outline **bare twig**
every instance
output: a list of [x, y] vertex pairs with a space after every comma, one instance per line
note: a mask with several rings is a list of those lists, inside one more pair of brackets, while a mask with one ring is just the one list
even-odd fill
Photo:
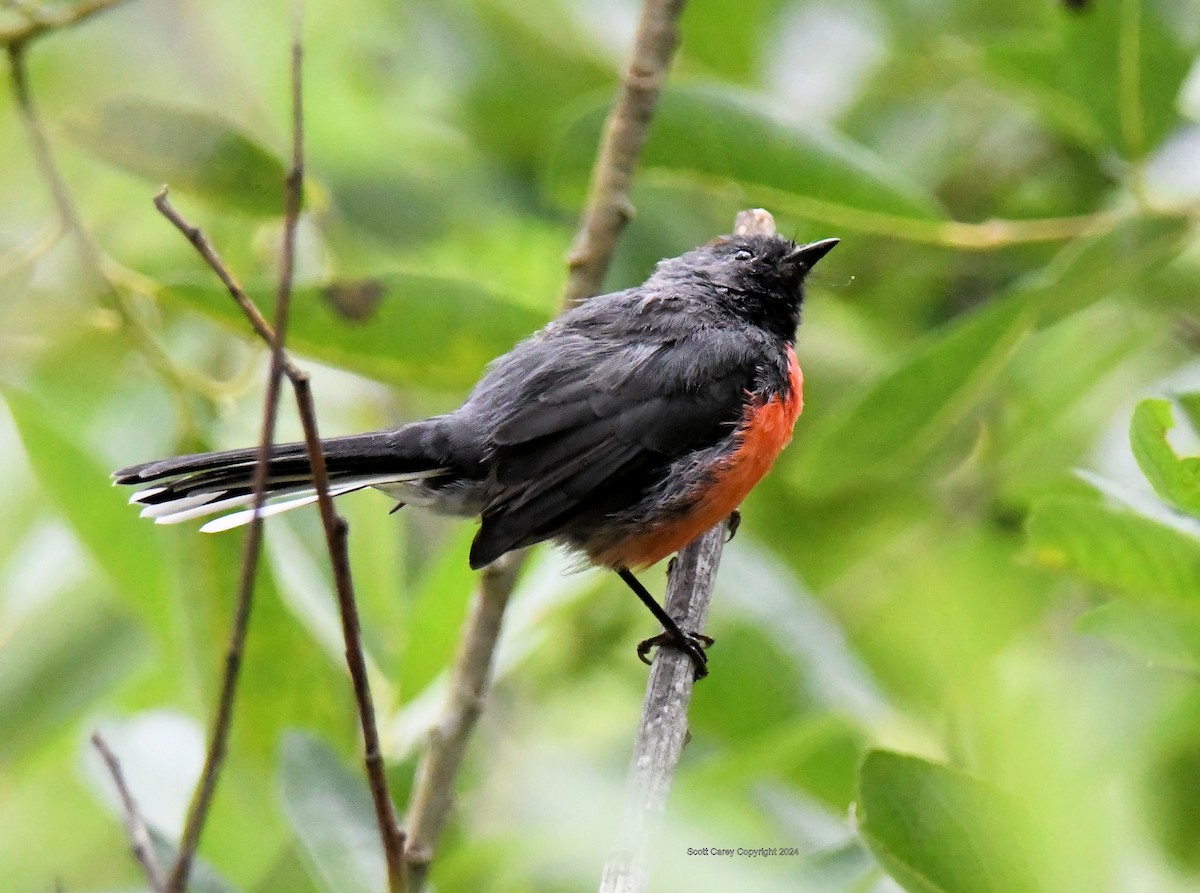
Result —
[[83, 0], [73, 5], [57, 4], [53, 6], [41, 7], [31, 7], [22, 11], [25, 19], [23, 23], [5, 28], [0, 28], [0, 45], [12, 48], [19, 47], [48, 32], [76, 24], [120, 4], [124, 0]]
[[685, 0], [644, 0], [633, 53], [616, 102], [606, 121], [596, 162], [593, 169], [588, 201], [578, 234], [568, 255], [569, 277], [563, 302], [572, 306], [598, 293], [611, 260], [617, 239], [633, 214], [630, 192], [633, 175], [648, 134], [651, 121], [679, 40], [678, 23]]
[[[605, 867], [599, 889], [601, 893], [639, 893], [647, 888], [650, 873], [649, 856], [664, 814], [672, 781], [688, 732], [687, 714], [694, 682], [694, 671], [690, 658], [680, 649], [658, 648], [648, 683], [627, 781], [626, 803], [617, 844]], [[680, 551], [670, 566], [666, 610], [684, 629], [703, 630], [719, 564], [729, 528], [725, 520]], [[734, 226], [735, 233], [775, 233], [774, 219], [763, 209], [740, 211]]]
[[[191, 866], [208, 814], [227, 749], [233, 709], [244, 651], [262, 541], [262, 519], [259, 513], [265, 502], [270, 454], [278, 410], [278, 400], [283, 370], [284, 344], [290, 306], [295, 227], [298, 220], [300, 201], [295, 195], [302, 180], [302, 172], [297, 172], [295, 155], [288, 177], [280, 283], [276, 299], [270, 370], [264, 402], [259, 447], [252, 485], [254, 514], [250, 523], [244, 549], [242, 567], [217, 710], [213, 717], [204, 767], [189, 808], [177, 856], [168, 879], [167, 893], [182, 893], [186, 888]], [[293, 42], [293, 89], [299, 81], [300, 50], [298, 33]], [[295, 143], [297, 148], [301, 145], [297, 136]], [[298, 107], [298, 96], [293, 103]]]
[[135, 857], [141, 866], [151, 889], [157, 893], [162, 893], [164, 886], [162, 870], [158, 862], [148, 830], [124, 777], [119, 760], [98, 731], [92, 734], [91, 742], [106, 764], [112, 777], [123, 806], [123, 814], [127, 832]]
[[[247, 317], [256, 334], [269, 346], [273, 345], [275, 340], [274, 330], [225, 265], [216, 249], [201, 230], [187, 222], [171, 204], [168, 198], [168, 187], [164, 185], [154, 199], [155, 206], [188, 240], [222, 282], [231, 296]], [[284, 354], [284, 374], [292, 380], [299, 371]]]
[[462, 762], [470, 735], [481, 712], [492, 669], [493, 657], [504, 613], [523, 558], [523, 553], [508, 553], [481, 571], [479, 588], [473, 601], [453, 670], [448, 702], [439, 723], [432, 731], [428, 748], [421, 761], [409, 804], [408, 817], [409, 846], [406, 855], [411, 890], [420, 891], [425, 884], [436, 845], [447, 823], [454, 800], [454, 782]]
[[[618, 238], [631, 214], [630, 185], [678, 39], [677, 24], [685, 0], [645, 0], [631, 58], [618, 99], [606, 122], [603, 140], [594, 166], [589, 197], [568, 262], [570, 273], [563, 297], [564, 308], [571, 306], [599, 292]], [[524, 551], [506, 555], [482, 572], [452, 673], [451, 694], [420, 763], [407, 817], [409, 880], [414, 893], [423, 889], [434, 853], [454, 801], [454, 785], [488, 685], [503, 614], [525, 556]]]
[[[388, 869], [389, 891], [399, 893], [406, 889], [403, 866], [404, 836], [398, 825], [388, 787], [370, 690], [347, 547], [348, 524], [335, 511], [329, 492], [329, 479], [308, 376], [290, 360], [283, 348], [294, 268], [295, 233], [302, 201], [303, 185], [303, 117], [301, 73], [302, 50], [298, 24], [293, 47], [293, 158], [287, 181], [284, 235], [275, 327], [267, 322], [202, 232], [184, 219], [168, 201], [165, 187], [154, 200], [159, 211], [179, 229], [221, 280], [254, 329], [272, 348], [271, 382], [277, 391], [281, 375], [288, 378], [293, 388], [309, 454], [310, 466], [332, 566], [346, 648], [346, 658], [354, 689], [364, 744], [364, 760]], [[262, 520], [253, 519], [250, 537]], [[261, 508], [260, 491], [256, 489], [256, 507]]]
[[368, 673], [362, 643], [360, 623], [353, 587], [347, 543], [348, 524], [335, 510], [329, 491], [329, 479], [317, 426], [317, 421], [307, 375], [302, 373], [292, 381], [311, 463], [313, 479], [318, 495], [318, 503], [333, 571], [346, 648], [345, 654], [353, 685], [364, 743], [364, 762], [385, 856], [390, 893], [403, 893], [407, 888], [404, 864], [406, 846], [404, 833], [399, 826], [388, 786], [368, 678]]
[[254, 516], [249, 525], [244, 547], [242, 565], [217, 709], [211, 724], [205, 761], [201, 776], [189, 807], [177, 857], [168, 879], [167, 893], [183, 893], [206, 820], [226, 753], [242, 658], [244, 653], [262, 540], [262, 519], [259, 514], [265, 502], [270, 452], [278, 410], [278, 399], [283, 368], [282, 359], [290, 289], [281, 288], [277, 296], [275, 312], [276, 321], [269, 375], [264, 404], [258, 452], [252, 482]]

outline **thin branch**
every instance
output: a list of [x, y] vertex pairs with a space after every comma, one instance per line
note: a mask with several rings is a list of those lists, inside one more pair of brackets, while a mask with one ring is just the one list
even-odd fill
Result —
[[[282, 359], [283, 373], [289, 380], [295, 392], [299, 415], [309, 451], [312, 475], [330, 554], [346, 646], [347, 661], [354, 687], [363, 735], [367, 774], [389, 862], [389, 877], [402, 875], [398, 867], [393, 871], [390, 867], [405, 849], [388, 790], [370, 690], [346, 543], [347, 526], [343, 518], [332, 512], [333, 504], [329, 495], [328, 475], [307, 373], [299, 369], [285, 353]], [[237, 304], [241, 307], [255, 332], [269, 345], [275, 344], [274, 331], [201, 230], [190, 223], [169, 203], [165, 188], [155, 197], [155, 205], [185, 236], [224, 284]], [[389, 882], [392, 890], [403, 889]]]
[[[273, 345], [275, 340], [274, 330], [225, 265], [216, 249], [201, 230], [187, 222], [168, 200], [168, 187], [164, 185], [154, 199], [155, 206], [188, 240], [226, 287], [229, 293], [245, 314], [255, 332], [269, 346]], [[285, 355], [284, 373], [291, 379], [299, 372]]]
[[[608, 118], [593, 172], [589, 197], [573, 247], [568, 256], [569, 275], [562, 302], [566, 308], [599, 292], [618, 238], [632, 212], [629, 195], [632, 179], [678, 40], [678, 22], [685, 0], [645, 0], [630, 62], [618, 98]], [[422, 756], [407, 813], [409, 882], [414, 893], [423, 890], [436, 848], [453, 806], [455, 781], [487, 691], [503, 614], [525, 557], [524, 551], [507, 554], [482, 572], [452, 672], [450, 698]]]
[[[293, 52], [292, 78], [293, 112], [293, 154], [287, 184], [283, 248], [281, 256], [275, 327], [267, 322], [199, 228], [190, 225], [168, 201], [165, 186], [155, 199], [156, 208], [185, 236], [218, 277], [245, 314], [255, 332], [272, 347], [272, 369], [270, 381], [277, 392], [281, 375], [288, 378], [293, 388], [304, 434], [333, 572], [346, 648], [346, 658], [354, 689], [364, 744], [364, 761], [388, 869], [389, 892], [402, 893], [407, 888], [403, 865], [405, 845], [388, 787], [369, 683], [347, 547], [348, 524], [336, 512], [329, 491], [329, 478], [308, 376], [289, 359], [283, 347], [294, 272], [295, 235], [302, 202], [304, 173], [302, 84], [301, 79], [302, 48], [297, 20]], [[256, 466], [255, 508], [261, 508], [257, 477], [260, 466]], [[251, 537], [262, 520], [256, 517], [251, 525]]]
[[329, 478], [317, 427], [317, 421], [307, 374], [302, 373], [292, 380], [309, 456], [320, 512], [333, 571], [346, 649], [345, 654], [353, 685], [364, 743], [364, 761], [386, 861], [389, 893], [403, 893], [408, 889], [404, 866], [406, 850], [405, 836], [398, 823], [386, 776], [362, 643], [360, 622], [354, 593], [347, 546], [348, 524], [335, 510], [329, 491]]
[[685, 4], [684, 0], [645, 0], [642, 11], [632, 56], [616, 102], [606, 121], [596, 162], [593, 169], [588, 201], [579, 232], [568, 256], [569, 275], [563, 302], [569, 306], [599, 293], [619, 236], [633, 215], [630, 189], [634, 173], [649, 132], [649, 127], [679, 41], [678, 22]]
[[[364, 742], [364, 761], [387, 867], [389, 893], [405, 893], [407, 886], [404, 867], [405, 839], [397, 820], [386, 777], [362, 643], [360, 623], [353, 587], [347, 542], [349, 524], [336, 513], [329, 491], [329, 478], [307, 375], [300, 375], [292, 380], [307, 447], [321, 517], [334, 576], [346, 649], [346, 659], [352, 679]], [[296, 0], [293, 49], [293, 160], [288, 179], [287, 220], [280, 278], [280, 295], [291, 292], [294, 268], [295, 232], [303, 197], [304, 155], [303, 132], [301, 10], [303, 0]], [[273, 342], [282, 367], [282, 347], [278, 338]], [[277, 329], [286, 323], [286, 319], [277, 321]]]
[[32, 40], [50, 31], [74, 25], [120, 4], [123, 0], [84, 0], [72, 6], [56, 5], [48, 8], [32, 7], [21, 11], [26, 19], [24, 23], [0, 29], [0, 46], [15, 48], [27, 44]]
[[119, 760], [98, 731], [92, 734], [91, 742], [106, 764], [111, 775], [122, 803], [124, 820], [134, 856], [141, 866], [151, 889], [157, 893], [162, 893], [164, 886], [162, 870], [158, 862], [149, 832], [124, 777]]
[[209, 744], [201, 777], [190, 804], [177, 856], [168, 879], [167, 893], [181, 893], [185, 890], [192, 863], [208, 814], [226, 753], [241, 664], [244, 653], [262, 540], [262, 519], [259, 514], [265, 502], [270, 452], [278, 410], [278, 401], [282, 371], [281, 356], [287, 312], [286, 302], [291, 293], [281, 290], [276, 302], [276, 338], [273, 343], [272, 358], [264, 404], [258, 451], [252, 482], [254, 516], [249, 525], [243, 553], [242, 566], [218, 702], [208, 736]]
[[[625, 807], [618, 840], [601, 876], [600, 893], [638, 893], [647, 889], [650, 873], [650, 854], [662, 821], [673, 779], [688, 733], [687, 713], [694, 683], [694, 671], [690, 658], [679, 649], [659, 648], [656, 653], [645, 696], [627, 782]], [[670, 565], [666, 609], [684, 630], [702, 630], [706, 620], [720, 560], [729, 529], [725, 520], [680, 551]], [[776, 230], [772, 216], [761, 208], [739, 212], [733, 232], [773, 234]]]
[[422, 758], [409, 802], [408, 827], [409, 842], [406, 858], [410, 888], [418, 892], [424, 887], [437, 843], [447, 823], [454, 801], [454, 782], [462, 763], [470, 736], [481, 713], [492, 673], [493, 657], [505, 610], [525, 554], [513, 551], [481, 570], [479, 590], [473, 600], [452, 674], [448, 703], [438, 724], [431, 733], [428, 748]]
[[[288, 173], [280, 279], [275, 306], [274, 338], [271, 343], [271, 361], [262, 417], [261, 432], [252, 485], [254, 511], [245, 543], [242, 568], [217, 710], [213, 718], [204, 768], [190, 804], [177, 856], [168, 880], [167, 893], [184, 893], [194, 857], [209, 811], [227, 749], [232, 716], [252, 605], [262, 540], [262, 519], [260, 512], [265, 502], [269, 463], [278, 410], [278, 401], [284, 367], [284, 347], [291, 300], [295, 231], [299, 215], [302, 180], [301, 136], [294, 136], [293, 167]], [[299, 108], [300, 50], [298, 33], [293, 40], [294, 127], [299, 128]]]

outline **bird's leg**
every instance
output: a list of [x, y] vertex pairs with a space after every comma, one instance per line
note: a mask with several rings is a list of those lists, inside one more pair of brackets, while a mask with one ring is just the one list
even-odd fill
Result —
[[640, 642], [637, 650], [639, 658], [645, 663], [650, 664], [648, 653], [656, 646], [669, 645], [680, 649], [691, 659], [696, 679], [701, 679], [708, 674], [705, 649], [713, 644], [713, 638], [694, 632], [684, 632], [663, 608], [627, 568], [619, 568], [618, 574], [661, 624], [665, 632]]
[[728, 531], [726, 543], [731, 542], [739, 530], [742, 520], [742, 516], [740, 510], [736, 509], [729, 515], [728, 522]]

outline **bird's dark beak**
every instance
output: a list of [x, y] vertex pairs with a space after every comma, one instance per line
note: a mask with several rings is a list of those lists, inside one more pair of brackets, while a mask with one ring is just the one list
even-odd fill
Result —
[[791, 259], [797, 261], [810, 269], [838, 244], [840, 240], [836, 238], [830, 238], [799, 246], [791, 253]]

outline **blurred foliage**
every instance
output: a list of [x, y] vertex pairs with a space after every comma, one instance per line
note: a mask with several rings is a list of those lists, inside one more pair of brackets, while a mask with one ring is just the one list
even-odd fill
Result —
[[[712, 675], [701, 687], [656, 866], [658, 890], [990, 891], [1200, 890], [1200, 302], [1200, 20], [1194, 0], [955, 0], [716, 0], [687, 6], [681, 51], [634, 189], [637, 211], [608, 277], [614, 289], [642, 280], [654, 262], [727, 231], [738, 208], [769, 206], [787, 236], [843, 239], [814, 279], [798, 346], [808, 389], [794, 444], [746, 504], [744, 527], [726, 552], [713, 619]], [[287, 3], [129, 3], [29, 47], [30, 86], [74, 201], [105, 262], [98, 272], [61, 228], [10, 90], [0, 101], [0, 613], [0, 889], [138, 889], [111, 786], [86, 740], [95, 727], [106, 732], [161, 843], [175, 838], [200, 762], [238, 566], [240, 540], [141, 523], [106, 479], [109, 469], [163, 454], [246, 444], [255, 437], [264, 360], [218, 284], [149, 202], [163, 181], [255, 294], [267, 297], [277, 264], [281, 159], [288, 144]], [[307, 185], [291, 343], [311, 369], [324, 433], [376, 428], [455, 406], [488, 360], [552, 316], [599, 129], [639, 10], [633, 0], [354, 0], [307, 4]], [[432, 874], [438, 891], [576, 890], [594, 886], [611, 841], [646, 672], [631, 653], [648, 620], [619, 583], [542, 549], [525, 572], [508, 616], [495, 689], [460, 782], [461, 804]], [[194, 889], [310, 893], [378, 889], [381, 876], [321, 534], [313, 516], [271, 521], [233, 738]], [[421, 744], [441, 700], [472, 581], [465, 558], [471, 525], [388, 509], [385, 498], [361, 493], [345, 501], [375, 693], [395, 794], [403, 806]], [[702, 848], [795, 847], [796, 856], [688, 856]], [[0, 37], [21, 22], [37, 1], [0, 8]]]

